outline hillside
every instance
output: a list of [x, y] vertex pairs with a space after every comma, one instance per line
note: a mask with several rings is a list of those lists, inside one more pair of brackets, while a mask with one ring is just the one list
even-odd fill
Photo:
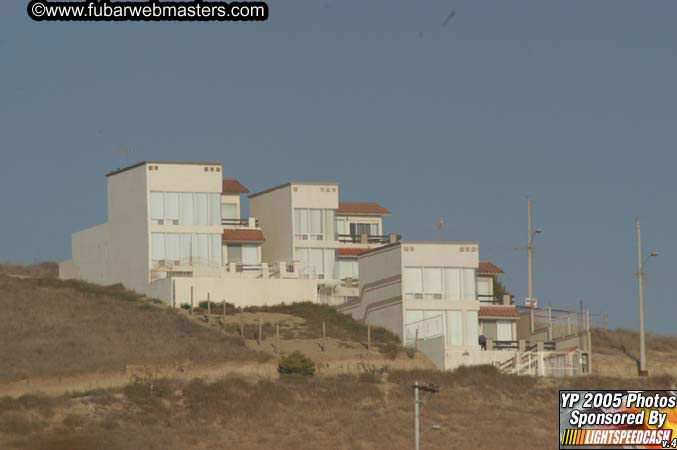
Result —
[[[117, 286], [104, 287], [81, 282], [59, 281], [43, 268], [15, 266], [9, 271], [0, 266], [0, 339], [9, 345], [0, 346], [0, 448], [23, 450], [72, 450], [100, 448], [117, 450], [280, 449], [389, 449], [413, 447], [413, 397], [410, 385], [415, 381], [438, 384], [442, 390], [423, 405], [421, 413], [421, 446], [426, 449], [491, 448], [557, 449], [557, 395], [559, 389], [674, 389], [677, 384], [674, 374], [677, 337], [652, 336], [648, 338], [650, 379], [635, 378], [638, 334], [627, 330], [593, 331], [594, 376], [574, 379], [542, 379], [504, 375], [489, 367], [464, 368], [448, 374], [428, 369], [432, 365], [423, 355], [404, 352], [390, 333], [376, 327], [372, 331], [372, 352], [366, 350], [366, 327], [326, 306], [299, 304], [237, 310], [227, 304], [227, 315], [216, 314], [223, 305], [213, 305], [208, 323], [206, 304], [193, 312], [175, 310]], [[319, 377], [277, 376], [277, 325], [280, 330], [280, 345], [283, 355], [299, 349], [314, 360]], [[259, 319], [263, 340], [257, 343]], [[327, 338], [321, 339], [324, 322]]]
[[[639, 358], [639, 335], [636, 331], [624, 329], [606, 330], [592, 329], [593, 373], [598, 375], [620, 377], [636, 377]], [[651, 375], [669, 375], [677, 377], [677, 336], [654, 335], [649, 333], [646, 338], [647, 352], [647, 367]]]

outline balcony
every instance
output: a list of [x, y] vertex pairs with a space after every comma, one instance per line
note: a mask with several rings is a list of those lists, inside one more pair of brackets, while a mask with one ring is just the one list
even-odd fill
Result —
[[338, 234], [336, 239], [340, 242], [344, 243], [367, 244], [385, 244], [399, 241], [401, 236], [397, 235], [374, 235], [362, 234], [358, 235], [354, 234]]
[[259, 226], [259, 220], [256, 218], [250, 218], [246, 219], [221, 219], [221, 226], [232, 227], [256, 228], [260, 227]]

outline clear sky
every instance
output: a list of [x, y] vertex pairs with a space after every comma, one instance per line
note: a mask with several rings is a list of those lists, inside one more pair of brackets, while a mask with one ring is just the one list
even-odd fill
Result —
[[[145, 160], [223, 161], [225, 175], [237, 177], [254, 192], [287, 181], [338, 181], [343, 200], [377, 201], [394, 212], [385, 226], [409, 239], [438, 239], [434, 224], [442, 216], [448, 223], [444, 240], [479, 240], [481, 256], [504, 268], [506, 284], [522, 304], [526, 291], [526, 252], [514, 249], [526, 243], [526, 192], [534, 198], [534, 224], [545, 231], [536, 240], [535, 293], [541, 305], [574, 306], [581, 298], [594, 312], [609, 311], [611, 326], [638, 327], [634, 217], [641, 217], [645, 253], [657, 248], [662, 254], [647, 266], [646, 301], [647, 329], [663, 333], [677, 333], [675, 212], [675, 172], [677, 162], [677, 1], [449, 1], [357, 0], [271, 1], [268, 23], [34, 23], [27, 17], [25, 1], [0, 1], [0, 202], [0, 261], [58, 260], [70, 257], [70, 233], [106, 221], [105, 173], [125, 164], [115, 147], [130, 146], [130, 163]], [[445, 27], [441, 24], [452, 9], [457, 14]]]

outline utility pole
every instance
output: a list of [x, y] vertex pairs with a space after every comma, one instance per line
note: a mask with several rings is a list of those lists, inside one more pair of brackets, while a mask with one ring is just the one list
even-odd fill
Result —
[[637, 255], [638, 265], [638, 284], [639, 306], [640, 332], [640, 357], [639, 376], [648, 376], [648, 372], [646, 368], [646, 356], [645, 339], [644, 318], [643, 295], [643, 275], [642, 260], [641, 239], [640, 222], [638, 217], [636, 220]]
[[532, 268], [533, 246], [532, 226], [531, 221], [531, 198], [527, 195], [528, 209], [528, 243], [527, 247], [528, 257], [528, 278], [527, 297], [533, 306], [533, 279]]
[[532, 309], [534, 307], [533, 288], [533, 252], [534, 248], [533, 244], [536, 234], [540, 234], [543, 230], [539, 228], [532, 230], [532, 222], [531, 217], [532, 203], [530, 197], [526, 196], [527, 200], [528, 214], [528, 240], [527, 244], [528, 262], [528, 276], [527, 297], [529, 300], [529, 305]]
[[419, 450], [420, 448], [419, 444], [420, 440], [419, 421], [419, 384], [417, 380], [414, 385], [415, 395], [415, 403], [414, 407], [415, 413], [415, 450]]
[[426, 400], [420, 400], [419, 395], [420, 390], [430, 393], [431, 395], [439, 392], [439, 387], [431, 384], [429, 385], [421, 384], [417, 381], [410, 387], [414, 389], [414, 398], [415, 402], [414, 407], [415, 429], [415, 450], [420, 450], [420, 426], [419, 422], [420, 416], [420, 407], [424, 402]]

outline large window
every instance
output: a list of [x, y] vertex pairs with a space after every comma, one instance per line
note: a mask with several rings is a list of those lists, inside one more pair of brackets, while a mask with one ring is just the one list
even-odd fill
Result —
[[463, 345], [463, 339], [462, 316], [462, 311], [448, 311], [447, 314], [448, 343], [452, 345]]
[[475, 273], [475, 269], [460, 268], [406, 267], [404, 270], [404, 282], [405, 298], [410, 299], [441, 299], [458, 301], [459, 300], [476, 300]]
[[238, 210], [237, 204], [229, 203], [222, 203], [221, 206], [221, 215], [222, 219], [228, 219], [232, 220], [235, 219], [239, 219]]
[[217, 265], [222, 265], [222, 243], [220, 234], [200, 234], [178, 233], [152, 233], [151, 238], [151, 253], [153, 263], [156, 264], [162, 261], [178, 264], [190, 265], [194, 264]]
[[337, 260], [338, 268], [338, 278], [341, 280], [348, 278], [358, 279], [358, 263], [357, 259], [353, 258], [340, 258]]
[[330, 209], [316, 209], [294, 208], [294, 230], [295, 238], [302, 240], [335, 240], [335, 225], [334, 210]]
[[258, 250], [256, 244], [227, 244], [227, 258], [229, 263], [240, 263], [246, 265], [255, 265], [259, 264], [258, 257]]
[[355, 236], [359, 236], [363, 234], [368, 234], [366, 235], [374, 236], [378, 235], [378, 224], [374, 223], [350, 223], [350, 235]]
[[478, 345], [478, 339], [479, 335], [478, 328], [478, 311], [465, 311], [465, 318], [466, 319], [465, 326], [465, 345]]
[[221, 217], [220, 194], [216, 193], [187, 193], [165, 192], [151, 192], [150, 199], [150, 207], [151, 219], [153, 224], [167, 225], [180, 225], [217, 226], [221, 225]]
[[335, 249], [307, 248], [296, 248], [296, 257], [300, 262], [302, 275], [310, 277], [329, 279], [335, 279], [336, 277], [334, 272], [335, 268]]

